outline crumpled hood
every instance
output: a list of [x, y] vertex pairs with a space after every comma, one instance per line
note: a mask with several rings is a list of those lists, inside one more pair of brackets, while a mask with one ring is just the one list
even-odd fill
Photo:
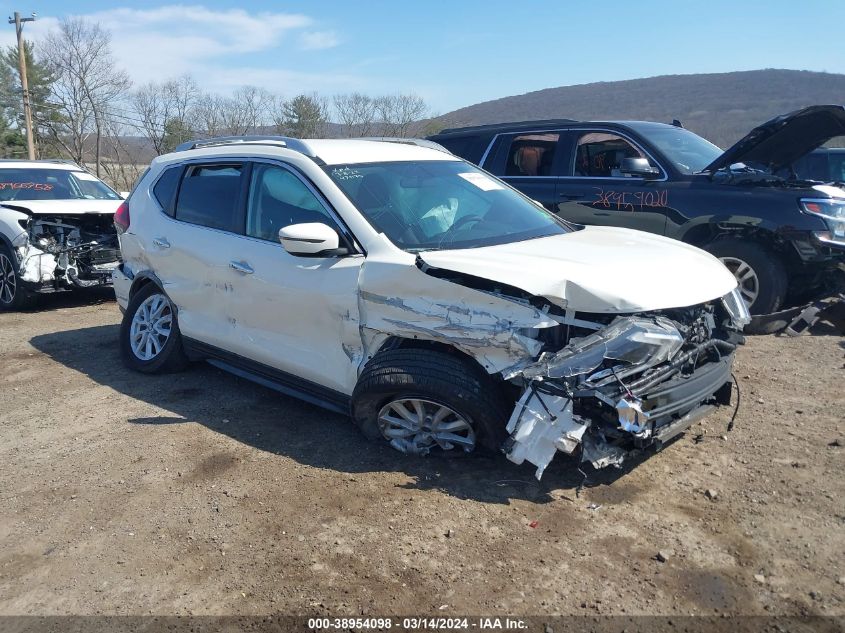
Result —
[[591, 313], [625, 313], [691, 306], [722, 297], [732, 291], [737, 285], [735, 278], [718, 259], [700, 249], [669, 238], [633, 230], [609, 227], [588, 227], [568, 234], [480, 248], [423, 252], [419, 257], [429, 266], [484, 278], [521, 289], [536, 296], [542, 296], [562, 307]]
[[713, 172], [737, 163], [749, 163], [762, 164], [774, 172], [789, 166], [810, 152], [836, 136], [845, 135], [845, 107], [838, 105], [818, 105], [805, 108], [776, 117], [754, 129], [710, 164], [702, 171]]
[[104, 214], [114, 214], [124, 200], [105, 200], [71, 199], [69, 200], [35, 200], [29, 201], [25, 200], [2, 202], [1, 206], [24, 212], [38, 215], [49, 214], [83, 214], [87, 213]]

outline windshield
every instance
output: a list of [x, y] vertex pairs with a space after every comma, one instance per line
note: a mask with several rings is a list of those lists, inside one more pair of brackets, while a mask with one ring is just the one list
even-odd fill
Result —
[[666, 128], [649, 129], [646, 135], [648, 140], [661, 151], [676, 167], [682, 174], [693, 174], [701, 171], [720, 156], [723, 152], [720, 148], [694, 133], [682, 128]]
[[120, 196], [96, 177], [84, 171], [75, 171], [63, 169], [50, 169], [2, 168], [0, 172], [0, 202], [16, 201], [85, 199], [94, 200], [121, 200]]
[[830, 153], [829, 158], [829, 180], [832, 182], [836, 182], [840, 183], [845, 182], [845, 152], [837, 152], [835, 153]]
[[567, 233], [570, 229], [555, 216], [498, 180], [462, 161], [419, 161], [340, 165], [325, 168], [329, 175], [370, 223], [400, 248], [412, 252], [435, 249], [459, 249], [493, 245]]

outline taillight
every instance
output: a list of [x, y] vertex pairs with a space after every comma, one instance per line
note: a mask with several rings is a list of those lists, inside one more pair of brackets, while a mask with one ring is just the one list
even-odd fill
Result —
[[122, 234], [126, 232], [130, 225], [130, 218], [128, 202], [124, 201], [117, 209], [114, 216], [114, 223], [117, 230], [118, 234]]

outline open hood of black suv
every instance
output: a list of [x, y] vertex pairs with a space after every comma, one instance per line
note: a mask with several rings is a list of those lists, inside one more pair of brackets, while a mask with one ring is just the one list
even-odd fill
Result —
[[710, 164], [702, 171], [713, 172], [736, 163], [760, 164], [765, 166], [773, 172], [789, 166], [802, 157], [834, 137], [845, 134], [845, 107], [838, 105], [819, 105], [808, 107], [776, 117], [754, 129]]

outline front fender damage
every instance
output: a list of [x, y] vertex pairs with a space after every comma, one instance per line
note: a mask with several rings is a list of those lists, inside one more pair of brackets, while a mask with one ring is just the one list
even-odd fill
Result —
[[[506, 427], [510, 436], [501, 449], [517, 465], [527, 461], [535, 465], [538, 480], [557, 452], [572, 454], [580, 447], [581, 459], [598, 468], [621, 464], [631, 449], [670, 439], [669, 429], [685, 429], [691, 419], [716, 405], [730, 400], [730, 369], [734, 347], [730, 306], [707, 305], [673, 310], [673, 318], [654, 313], [618, 317], [605, 324], [591, 322], [568, 310], [563, 315], [544, 300], [522, 294], [514, 287], [479, 287], [478, 278], [444, 277], [435, 270], [369, 258], [362, 266], [359, 278], [359, 339], [343, 341], [349, 358], [359, 360], [358, 372], [390, 338], [439, 342], [458, 349], [476, 360], [487, 371], [518, 387], [522, 392]], [[549, 341], [558, 340], [567, 339], [557, 347], [549, 347]]]
[[557, 322], [539, 309], [504, 297], [466, 287], [428, 275], [415, 266], [405, 266], [368, 260], [362, 267], [358, 296], [361, 338], [364, 349], [363, 360], [369, 360], [388, 336], [446, 343], [476, 359], [491, 374], [516, 372], [534, 361], [542, 350], [542, 343], [538, 340], [537, 331], [556, 326]]

